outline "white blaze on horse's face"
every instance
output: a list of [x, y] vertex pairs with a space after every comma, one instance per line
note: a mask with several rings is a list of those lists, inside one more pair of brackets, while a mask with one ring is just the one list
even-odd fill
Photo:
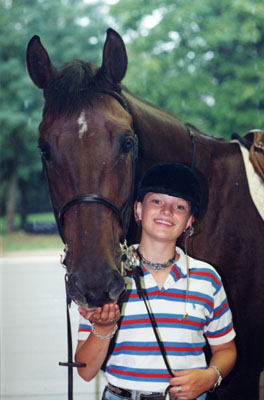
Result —
[[87, 132], [88, 128], [87, 120], [86, 119], [85, 112], [86, 111], [82, 110], [77, 121], [79, 128], [78, 132], [79, 138], [79, 139], [83, 139], [82, 138], [85, 132]]

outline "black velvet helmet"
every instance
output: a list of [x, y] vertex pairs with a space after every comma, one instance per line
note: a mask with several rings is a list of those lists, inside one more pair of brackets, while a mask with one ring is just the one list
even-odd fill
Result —
[[197, 176], [192, 169], [184, 164], [175, 162], [168, 162], [154, 165], [146, 171], [139, 182], [137, 189], [137, 201], [142, 202], [146, 194], [150, 192], [165, 194], [181, 198], [190, 202], [192, 214], [196, 217], [198, 216], [200, 208], [202, 194], [200, 182]]

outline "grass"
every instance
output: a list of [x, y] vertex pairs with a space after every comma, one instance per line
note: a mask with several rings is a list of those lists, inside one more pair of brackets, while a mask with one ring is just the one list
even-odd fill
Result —
[[39, 250], [54, 250], [58, 249], [63, 250], [63, 244], [60, 237], [57, 235], [30, 234], [21, 231], [16, 231], [16, 232], [4, 235], [0, 239], [2, 242], [2, 252], [4, 256], [6, 253], [22, 252], [20, 251], [27, 252]]
[[[4, 233], [0, 234], [0, 255], [5, 255], [9, 253], [27, 252], [39, 250], [62, 250], [64, 246], [60, 237], [55, 234], [51, 235], [35, 234], [30, 234], [18, 229], [20, 222], [19, 216], [17, 214], [15, 217], [15, 223], [16, 231], [8, 234]], [[54, 222], [54, 217], [52, 213], [42, 213], [40, 214], [30, 214], [27, 219], [27, 222]], [[4, 231], [3, 227], [5, 226], [5, 218], [1, 218], [0, 221], [1, 231]]]
[[[48, 212], [46, 213], [33, 213], [28, 215], [27, 218], [27, 222], [47, 222], [47, 223], [51, 222], [55, 222], [55, 219], [53, 213]], [[20, 217], [17, 213], [14, 218], [14, 223], [15, 229], [19, 229], [19, 228], [21, 221]], [[0, 222], [1, 232], [4, 232], [5, 228], [6, 218], [4, 217], [0, 217]]]

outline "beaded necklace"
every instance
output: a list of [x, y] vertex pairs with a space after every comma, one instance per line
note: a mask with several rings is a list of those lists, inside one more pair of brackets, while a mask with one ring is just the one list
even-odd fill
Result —
[[173, 257], [166, 262], [164, 263], [153, 263], [145, 259], [144, 257], [139, 250], [140, 249], [136, 249], [137, 253], [142, 263], [143, 264], [147, 266], [148, 268], [153, 270], [156, 271], [166, 268], [167, 268], [173, 265], [175, 261], [176, 255], [176, 251], [175, 249]]

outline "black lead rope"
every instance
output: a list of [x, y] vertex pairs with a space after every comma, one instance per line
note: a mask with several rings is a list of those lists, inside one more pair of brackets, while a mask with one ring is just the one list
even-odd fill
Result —
[[[74, 367], [78, 368], [82, 368], [86, 366], [87, 365], [83, 363], [73, 362], [72, 341], [71, 325], [70, 316], [70, 312], [71, 300], [67, 293], [67, 289], [66, 291], [66, 302], [67, 324], [67, 336], [68, 358], [68, 362], [59, 362], [59, 365], [68, 367], [68, 400], [73, 400], [73, 369]], [[67, 285], [67, 275], [65, 275], [65, 285]]]
[[[150, 311], [149, 307], [147, 303], [146, 298], [142, 289], [140, 281], [140, 276], [142, 275], [142, 271], [140, 267], [136, 266], [138, 267], [133, 268], [133, 277], [135, 281], [137, 290], [139, 297], [143, 299], [145, 305], [151, 322], [154, 333], [160, 349], [161, 353], [162, 356], [167, 369], [171, 376], [171, 377], [175, 377], [170, 366], [168, 362], [167, 357], [166, 351], [163, 343], [160, 339], [157, 330], [157, 324], [153, 315]], [[170, 384], [166, 389], [164, 395], [166, 400], [166, 396], [168, 393], [171, 386]]]

